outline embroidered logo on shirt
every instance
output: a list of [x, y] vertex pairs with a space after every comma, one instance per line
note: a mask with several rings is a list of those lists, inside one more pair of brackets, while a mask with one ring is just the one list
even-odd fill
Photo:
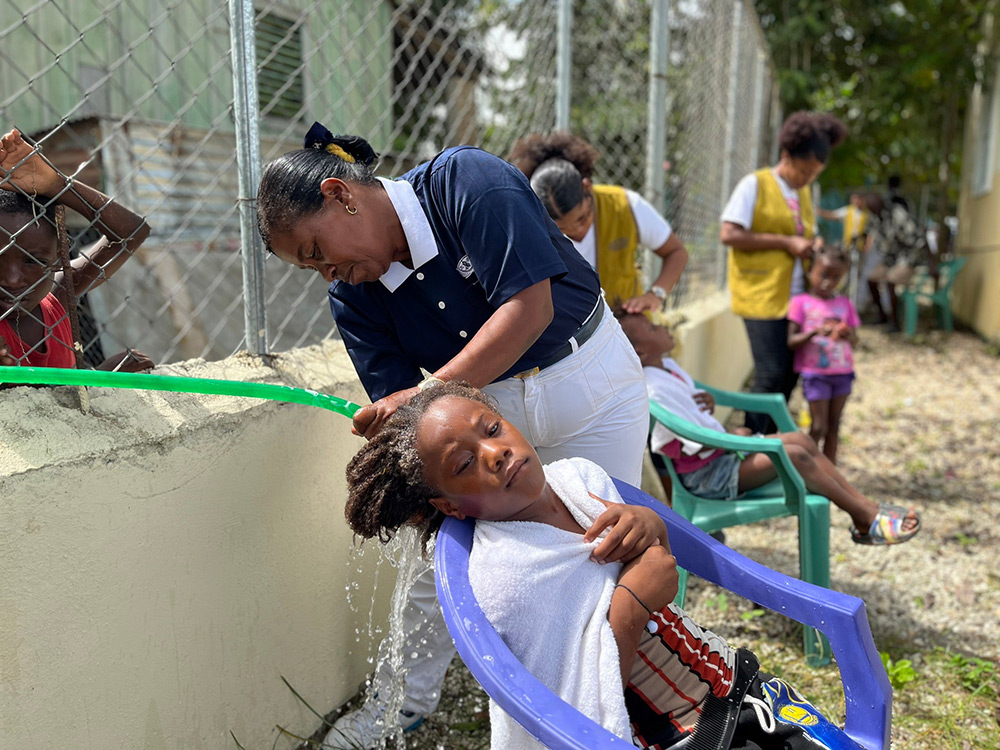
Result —
[[471, 261], [468, 255], [464, 255], [459, 261], [456, 267], [456, 269], [463, 278], [468, 279], [472, 274], [474, 269]]

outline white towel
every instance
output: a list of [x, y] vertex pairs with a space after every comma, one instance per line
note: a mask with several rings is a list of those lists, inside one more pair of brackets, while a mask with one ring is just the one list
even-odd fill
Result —
[[[668, 411], [690, 423], [720, 432], [725, 432], [723, 425], [711, 414], [703, 410], [693, 399], [694, 394], [700, 392], [693, 380], [672, 358], [666, 357], [661, 361], [667, 370], [649, 366], [643, 368], [649, 398], [662, 406]], [[651, 437], [651, 446], [654, 451], [661, 451], [664, 446], [675, 440], [680, 441], [683, 453], [690, 456], [697, 455], [704, 458], [716, 450], [696, 442], [679, 436], [658, 422], [654, 426]]]
[[[487, 617], [513, 653], [535, 677], [570, 704], [621, 738], [631, 741], [631, 732], [625, 707], [617, 645], [607, 617], [614, 588], [621, 569], [620, 563], [598, 564], [589, 558], [598, 541], [585, 543], [582, 535], [537, 522], [509, 521], [505, 522], [477, 521], [470, 561], [470, 579], [474, 593]], [[623, 502], [607, 474], [593, 462], [577, 458], [558, 461], [545, 467], [547, 481], [584, 530], [607, 508], [590, 494], [611, 502]], [[492, 732], [491, 747], [497, 750], [535, 749], [543, 747], [491, 700], [490, 711]]]

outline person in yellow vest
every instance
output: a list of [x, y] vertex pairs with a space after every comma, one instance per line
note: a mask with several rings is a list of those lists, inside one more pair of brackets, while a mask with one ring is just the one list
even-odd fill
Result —
[[[688, 260], [687, 251], [666, 220], [652, 205], [634, 191], [615, 185], [594, 184], [591, 177], [600, 152], [583, 139], [564, 130], [547, 135], [533, 134], [518, 141], [507, 158], [529, 178], [532, 187], [559, 228], [597, 272], [608, 304], [631, 314], [663, 309], [668, 293], [674, 288]], [[648, 248], [663, 259], [661, 272], [648, 290], [643, 290], [641, 270], [636, 261], [636, 250], [641, 245]]]
[[854, 192], [850, 197], [848, 205], [833, 210], [817, 209], [817, 213], [822, 219], [842, 222], [842, 245], [851, 250], [864, 251], [866, 237], [865, 237], [868, 214], [865, 204], [865, 196]]
[[839, 221], [842, 225], [842, 246], [849, 251], [850, 261], [849, 277], [846, 281], [849, 297], [856, 307], [861, 307], [860, 294], [860, 283], [864, 267], [868, 264], [868, 260], [861, 260], [866, 251], [867, 231], [869, 218], [864, 195], [857, 193], [851, 193], [848, 204], [833, 210], [818, 208], [816, 212], [820, 218], [832, 221]]
[[[778, 164], [752, 172], [741, 179], [723, 210], [721, 218], [721, 241], [729, 247], [728, 279], [733, 311], [744, 319], [755, 366], [754, 381], [750, 391], [761, 393], [781, 393], [788, 399], [796, 383], [792, 356], [787, 347], [788, 325], [786, 315], [791, 295], [806, 291], [802, 263], [810, 259], [816, 242], [816, 222], [809, 187], [823, 170], [832, 150], [847, 136], [846, 125], [831, 115], [797, 111], [786, 119], [779, 134], [780, 156]], [[747, 415], [746, 426], [755, 432], [769, 434], [776, 430], [774, 422], [764, 415]]]

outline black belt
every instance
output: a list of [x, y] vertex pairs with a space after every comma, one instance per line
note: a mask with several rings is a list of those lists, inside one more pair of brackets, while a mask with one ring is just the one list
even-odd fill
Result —
[[576, 332], [554, 353], [531, 369], [516, 374], [512, 377], [524, 379], [533, 376], [542, 370], [557, 363], [571, 354], [582, 346], [594, 333], [602, 320], [605, 306], [603, 296], [598, 298], [598, 301], [594, 309]]

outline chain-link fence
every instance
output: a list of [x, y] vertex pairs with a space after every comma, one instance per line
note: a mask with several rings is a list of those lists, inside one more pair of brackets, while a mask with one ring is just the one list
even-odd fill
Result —
[[[265, 257], [251, 222], [253, 187], [261, 163], [296, 147], [313, 119], [338, 132], [363, 134], [383, 155], [380, 174], [396, 175], [448, 145], [471, 142], [504, 157], [518, 137], [567, 125], [591, 141], [602, 154], [596, 177], [642, 191], [668, 216], [693, 258], [672, 303], [678, 305], [721, 284], [723, 251], [718, 241], [718, 216], [737, 178], [771, 157], [777, 118], [773, 73], [752, 7], [741, 0], [354, 0], [174, 0], [137, 4], [132, 0], [4, 0], [0, 10], [0, 131], [16, 127], [37, 142], [50, 163], [147, 218], [151, 234], [109, 281], [80, 298], [77, 334], [89, 364], [130, 346], [161, 362], [193, 357], [221, 358], [249, 344], [252, 351], [278, 351], [320, 340], [334, 331], [320, 277]], [[0, 276], [0, 323], [41, 319], [44, 339], [52, 332], [16, 279]], [[72, 210], [66, 213], [68, 253], [76, 256], [108, 228]], [[10, 230], [0, 236], [0, 271], [26, 256]], [[667, 55], [661, 71], [651, 61], [651, 46]], [[558, 116], [559, 100], [568, 103], [568, 118]], [[653, 31], [657, 11], [667, 20]]]

